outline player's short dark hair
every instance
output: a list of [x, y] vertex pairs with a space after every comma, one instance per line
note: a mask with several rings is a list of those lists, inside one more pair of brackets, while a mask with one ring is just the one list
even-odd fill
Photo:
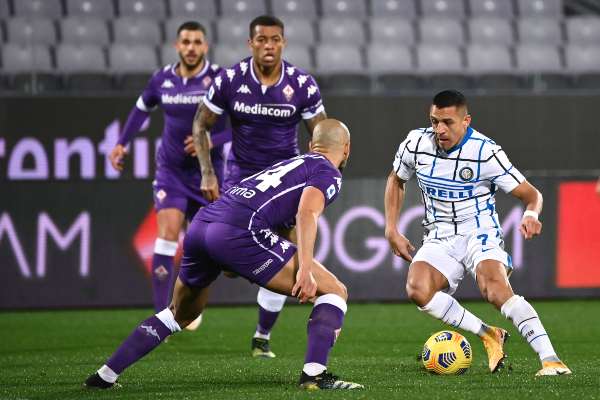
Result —
[[284, 24], [279, 18], [272, 16], [266, 15], [262, 15], [255, 18], [250, 22], [249, 29], [249, 37], [253, 39], [255, 27], [259, 25], [264, 26], [276, 26], [280, 27], [282, 31], [282, 36], [284, 32]]
[[458, 107], [467, 107], [467, 102], [465, 96], [460, 92], [456, 90], [445, 90], [436, 94], [433, 99], [433, 105], [439, 108], [443, 108], [455, 106]]
[[201, 31], [206, 37], [206, 28], [200, 23], [196, 21], [187, 21], [182, 24], [179, 27], [177, 31], [177, 36], [184, 30], [197, 31]]

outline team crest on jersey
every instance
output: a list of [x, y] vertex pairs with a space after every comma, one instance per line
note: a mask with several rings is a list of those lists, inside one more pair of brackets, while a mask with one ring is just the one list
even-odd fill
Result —
[[288, 102], [291, 101], [294, 91], [292, 87], [288, 84], [289, 85], [286, 85], [282, 91], [285, 97]]
[[171, 80], [167, 79], [162, 83], [161, 88], [168, 88], [166, 89], [174, 88], [174, 85]]
[[463, 167], [459, 172], [459, 174], [460, 178], [464, 181], [469, 181], [473, 178], [474, 174], [473, 170], [469, 167]]
[[203, 80], [202, 82], [204, 87], [206, 88], [209, 87], [212, 82], [212, 78], [210, 76], [206, 76]]

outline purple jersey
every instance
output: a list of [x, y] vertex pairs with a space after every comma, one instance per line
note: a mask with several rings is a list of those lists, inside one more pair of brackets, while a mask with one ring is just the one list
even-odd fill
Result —
[[297, 212], [302, 192], [305, 187], [311, 186], [316, 188], [324, 194], [326, 207], [335, 200], [341, 188], [342, 179], [340, 171], [325, 157], [317, 153], [309, 153], [277, 163], [273, 166], [243, 180], [237, 185], [230, 188], [223, 196], [200, 211], [195, 218], [207, 222], [218, 222], [235, 226], [253, 231], [258, 228], [279, 228], [294, 218]]
[[238, 164], [245, 171], [257, 172], [272, 165], [276, 162], [298, 155], [297, 127], [301, 119], [310, 119], [324, 110], [318, 86], [312, 76], [292, 65], [286, 61], [282, 61], [282, 70], [280, 80], [273, 86], [263, 86], [256, 76], [253, 66], [253, 61], [250, 56], [234, 66], [219, 72], [203, 102], [213, 112], [219, 114], [227, 112], [230, 116], [233, 133], [232, 149], [229, 158]]
[[[215, 78], [222, 70], [217, 64], [211, 64], [205, 59], [205, 66], [196, 76], [189, 78], [184, 78], [176, 74], [177, 64], [167, 65], [153, 75], [144, 91], [138, 99], [136, 105], [139, 110], [150, 112], [160, 105], [164, 112], [165, 122], [160, 149], [157, 155], [157, 168], [195, 169], [199, 172], [200, 168], [196, 157], [192, 157], [184, 152], [184, 141], [186, 137], [192, 134], [192, 124], [199, 104], [204, 96], [208, 91]], [[223, 159], [221, 146], [215, 148], [210, 152], [213, 163], [222, 165]], [[222, 132], [225, 127], [225, 118], [220, 118], [212, 132]]]

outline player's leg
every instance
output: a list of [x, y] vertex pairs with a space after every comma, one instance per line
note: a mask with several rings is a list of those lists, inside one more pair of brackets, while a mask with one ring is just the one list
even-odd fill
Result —
[[515, 295], [508, 280], [505, 266], [498, 260], [489, 259], [478, 262], [476, 270], [477, 282], [483, 297], [501, 311], [504, 316], [513, 322], [518, 331], [538, 355], [542, 364], [542, 368], [537, 375], [559, 375], [572, 373], [568, 367], [558, 358], [547, 333], [535, 309], [521, 296]]
[[179, 235], [184, 221], [184, 214], [180, 209], [174, 208], [164, 208], [157, 211], [158, 236], [155, 243], [154, 252], [152, 262], [152, 278], [154, 307], [157, 312], [166, 308], [169, 303], [169, 295], [172, 287], [174, 266], [174, 259], [177, 251]]
[[85, 387], [106, 389], [114, 386], [119, 375], [128, 367], [139, 360], [162, 343], [168, 336], [179, 331], [198, 316], [202, 311], [206, 303], [208, 288], [188, 287], [177, 278], [171, 306], [150, 317], [137, 326], [101, 368], [87, 379], [85, 383]]
[[[260, 287], [257, 295], [258, 311], [258, 323], [252, 340], [251, 351], [253, 357], [274, 358], [275, 354], [271, 350], [269, 341], [270, 341], [271, 332], [286, 301], [287, 296], [279, 294], [262, 287]], [[280, 231], [279, 232], [280, 235], [293, 243], [296, 243], [296, 235], [294, 227]]]
[[462, 247], [462, 243], [426, 242], [415, 256], [409, 270], [406, 288], [408, 297], [418, 306], [420, 310], [453, 327], [465, 330], [479, 336], [482, 340], [487, 351], [490, 371], [497, 371], [505, 357], [503, 346], [506, 336], [506, 331], [488, 325], [460, 304], [452, 295], [457, 288], [464, 275], [464, 267], [449, 253]]
[[[363, 388], [362, 385], [341, 380], [337, 377], [327, 372], [327, 366], [329, 354], [341, 331], [345, 314], [347, 310], [347, 290], [344, 284], [342, 283], [318, 261], [314, 260], [312, 270], [313, 275], [317, 284], [317, 291], [312, 312], [309, 318], [307, 329], [308, 339], [304, 365], [300, 380], [301, 387], [311, 390], [322, 389], [356, 389]], [[288, 261], [285, 266], [265, 285], [270, 289], [286, 295], [290, 295], [295, 282], [297, 267], [297, 261], [295, 257]]]
[[220, 269], [215, 265], [207, 254], [204, 247], [206, 227], [204, 223], [192, 224], [184, 242], [184, 255], [182, 261], [182, 266], [174, 289], [173, 300], [170, 307], [163, 310], [142, 322], [130, 335], [100, 369], [86, 380], [85, 386], [92, 388], [100, 388], [104, 389], [113, 387], [119, 375], [128, 367], [140, 359], [159, 345], [170, 335], [179, 331], [197, 317], [203, 310], [206, 304], [208, 292], [208, 286], [220, 275]]

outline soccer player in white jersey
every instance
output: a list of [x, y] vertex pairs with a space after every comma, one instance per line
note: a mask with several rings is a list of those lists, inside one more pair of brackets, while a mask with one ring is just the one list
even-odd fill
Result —
[[[487, 353], [491, 372], [497, 371], [502, 365], [505, 355], [503, 347], [508, 333], [503, 329], [487, 325], [457, 302], [452, 296], [465, 274], [469, 272], [475, 279], [483, 297], [511, 321], [540, 358], [542, 367], [536, 375], [556, 375], [571, 374], [570, 370], [558, 357], [536, 311], [523, 297], [514, 293], [508, 279], [512, 268], [510, 256], [503, 250], [503, 238], [496, 211], [494, 197], [498, 188], [518, 198], [526, 207], [519, 230], [527, 240], [540, 234], [542, 225], [538, 218], [542, 208], [542, 196], [511, 163], [501, 147], [492, 140], [470, 127], [471, 117], [468, 113], [466, 99], [459, 91], [447, 90], [437, 94], [430, 109], [431, 128], [412, 130], [400, 145], [387, 181], [385, 193], [386, 236], [394, 253], [411, 263], [408, 274], [406, 286], [408, 297], [424, 312], [455, 328], [463, 329], [479, 336], [482, 340]], [[408, 239], [397, 231], [397, 223], [405, 192], [405, 184], [415, 173], [426, 211], [424, 222], [425, 231], [423, 245], [413, 258], [410, 253], [415, 249]]]

